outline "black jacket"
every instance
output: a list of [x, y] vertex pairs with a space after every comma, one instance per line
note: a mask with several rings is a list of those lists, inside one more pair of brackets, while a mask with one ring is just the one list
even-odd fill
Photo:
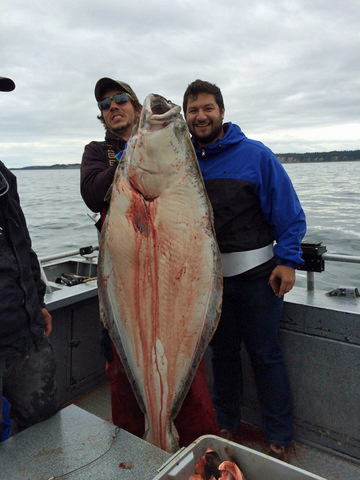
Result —
[[[115, 156], [126, 147], [126, 141], [106, 130], [105, 141], [101, 142], [97, 141], [93, 141], [87, 145], [85, 147], [82, 159], [81, 168], [80, 189], [82, 197], [87, 207], [93, 211], [102, 213], [106, 211], [108, 204], [104, 199], [112, 183], [118, 163], [116, 161]], [[113, 361], [113, 356], [110, 338], [105, 328], [102, 323], [101, 345], [103, 354], [108, 362]], [[99, 221], [96, 225], [99, 230], [101, 230], [102, 221]]]
[[[41, 279], [39, 263], [36, 255], [31, 246], [31, 242], [25, 219], [21, 208], [17, 188], [16, 178], [0, 161], [0, 194], [5, 193], [0, 196], [0, 279], [0, 356], [24, 350], [34, 337], [39, 338], [44, 336], [44, 321], [41, 309], [44, 305], [45, 284]], [[8, 186], [8, 191], [4, 193]]]
[[88, 208], [95, 212], [100, 212], [108, 205], [104, 200], [106, 194], [112, 183], [117, 165], [115, 159], [115, 155], [125, 148], [126, 142], [112, 133], [106, 131], [105, 142], [94, 141], [85, 146], [81, 166], [81, 171], [80, 188], [82, 197]]

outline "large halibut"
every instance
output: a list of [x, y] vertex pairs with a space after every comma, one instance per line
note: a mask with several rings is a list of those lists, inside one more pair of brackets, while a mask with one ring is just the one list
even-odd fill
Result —
[[134, 130], [117, 169], [111, 189], [110, 206], [102, 229], [98, 273], [99, 296], [101, 317], [119, 353], [139, 404], [145, 416], [145, 439], [163, 449], [173, 453], [178, 447], [178, 437], [173, 421], [179, 410], [201, 359], [219, 321], [222, 293], [222, 272], [220, 255], [214, 233], [212, 213], [186, 124], [180, 113], [180, 108], [158, 95], [151, 94], [146, 97], [138, 126]]

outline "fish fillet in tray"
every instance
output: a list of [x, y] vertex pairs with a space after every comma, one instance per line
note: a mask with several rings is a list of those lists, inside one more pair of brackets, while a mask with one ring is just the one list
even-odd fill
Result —
[[200, 437], [187, 447], [172, 455], [168, 461], [159, 469], [159, 474], [152, 480], [188, 480], [189, 476], [194, 474], [195, 465], [204, 454], [207, 448], [211, 448], [219, 454], [222, 460], [228, 460], [230, 456], [234, 458], [241, 470], [245, 480], [326, 480], [323, 478], [301, 469], [272, 458], [266, 455], [249, 448], [213, 435], [205, 435]]

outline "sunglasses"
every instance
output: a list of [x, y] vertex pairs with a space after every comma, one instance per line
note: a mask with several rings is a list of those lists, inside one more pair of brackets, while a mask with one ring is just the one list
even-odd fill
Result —
[[101, 111], [103, 111], [109, 109], [112, 101], [115, 101], [115, 103], [120, 105], [126, 103], [130, 100], [131, 96], [125, 93], [119, 93], [121, 94], [116, 94], [112, 96], [105, 98], [102, 100], [98, 102], [98, 106]]

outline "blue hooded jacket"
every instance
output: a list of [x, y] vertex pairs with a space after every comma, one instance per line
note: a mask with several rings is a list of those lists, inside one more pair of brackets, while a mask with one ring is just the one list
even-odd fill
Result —
[[193, 142], [209, 198], [213, 207], [215, 228], [220, 250], [224, 253], [251, 250], [263, 247], [275, 240], [274, 252], [276, 263], [297, 268], [304, 263], [301, 257], [302, 251], [300, 245], [306, 230], [305, 215], [291, 181], [285, 170], [272, 151], [260, 142], [248, 139], [237, 125], [229, 123], [224, 125], [225, 136], [214, 143], [202, 148]]

